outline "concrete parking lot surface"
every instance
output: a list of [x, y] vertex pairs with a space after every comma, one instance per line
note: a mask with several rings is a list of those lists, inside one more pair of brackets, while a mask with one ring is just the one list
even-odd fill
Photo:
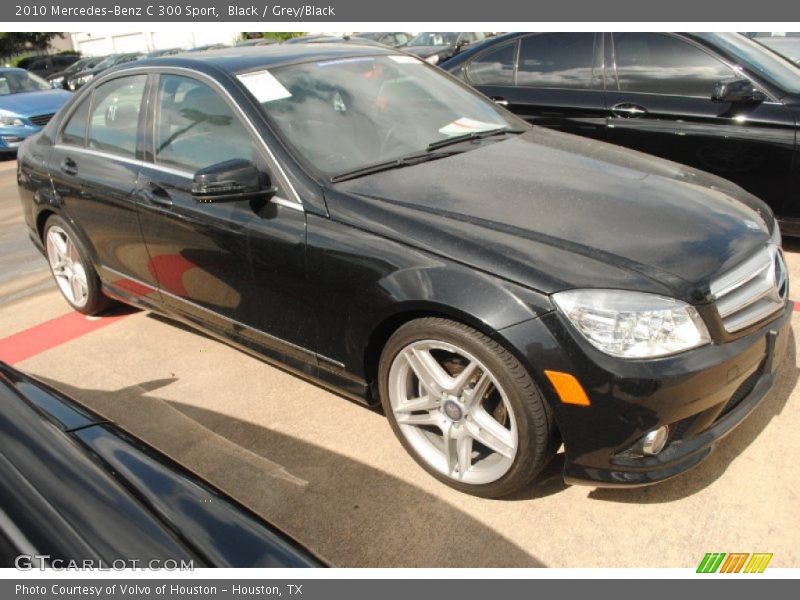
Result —
[[[35, 349], [16, 364], [121, 425], [204, 477], [339, 566], [411, 566], [696, 567], [706, 552], [773, 552], [771, 567], [800, 567], [798, 495], [800, 476], [800, 415], [796, 337], [800, 327], [800, 313], [793, 314], [793, 336], [775, 388], [748, 420], [720, 443], [711, 457], [692, 472], [653, 487], [619, 490], [564, 486], [560, 477], [560, 456], [550, 465], [539, 482], [512, 499], [483, 500], [455, 492], [426, 475], [403, 450], [383, 416], [191, 330], [148, 313], [132, 312], [51, 348]], [[0, 338], [26, 339], [26, 331], [35, 326], [46, 336], [48, 321], [71, 312], [47, 277], [46, 263], [27, 240], [15, 186], [14, 161], [0, 162]], [[786, 243], [792, 280], [800, 282], [800, 243]]]

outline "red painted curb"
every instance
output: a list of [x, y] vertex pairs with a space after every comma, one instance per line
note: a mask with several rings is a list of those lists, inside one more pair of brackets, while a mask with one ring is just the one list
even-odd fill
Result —
[[88, 318], [82, 313], [72, 312], [50, 320], [0, 340], [0, 360], [12, 365], [27, 359], [120, 320], [129, 314], [123, 314]]

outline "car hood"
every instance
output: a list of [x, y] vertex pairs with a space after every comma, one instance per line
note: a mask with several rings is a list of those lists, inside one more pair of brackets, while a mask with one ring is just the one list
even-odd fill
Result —
[[52, 90], [45, 90], [12, 94], [0, 96], [0, 109], [11, 111], [15, 114], [24, 117], [57, 112], [69, 99], [73, 95], [65, 90], [54, 89]]
[[767, 242], [775, 219], [763, 203], [734, 184], [685, 166], [598, 141], [535, 127], [523, 135], [498, 141], [494, 138], [475, 143], [481, 147], [451, 157], [334, 184], [326, 193], [331, 216], [548, 293], [576, 287], [611, 287], [667, 294], [694, 302], [708, 301], [710, 281], [745, 259]]

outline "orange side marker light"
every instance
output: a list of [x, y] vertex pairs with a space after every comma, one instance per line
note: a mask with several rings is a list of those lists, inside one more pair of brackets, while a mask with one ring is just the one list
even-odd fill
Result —
[[558, 371], [545, 370], [546, 375], [557, 392], [562, 403], [583, 406], [590, 406], [590, 401], [585, 391], [578, 380], [571, 374]]

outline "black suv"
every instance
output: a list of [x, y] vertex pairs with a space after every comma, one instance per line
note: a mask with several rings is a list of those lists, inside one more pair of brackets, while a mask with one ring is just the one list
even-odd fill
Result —
[[767, 202], [780, 219], [784, 234], [800, 235], [800, 169], [797, 163], [796, 127], [800, 116], [800, 68], [743, 35], [732, 33], [513, 33], [495, 38], [447, 61], [442, 67], [468, 82], [499, 103], [533, 123], [626, 146], [696, 167], [733, 181]]
[[54, 55], [52, 56], [44, 56], [30, 64], [26, 69], [30, 72], [41, 77], [46, 78], [55, 73], [65, 70], [81, 58], [77, 55]]

